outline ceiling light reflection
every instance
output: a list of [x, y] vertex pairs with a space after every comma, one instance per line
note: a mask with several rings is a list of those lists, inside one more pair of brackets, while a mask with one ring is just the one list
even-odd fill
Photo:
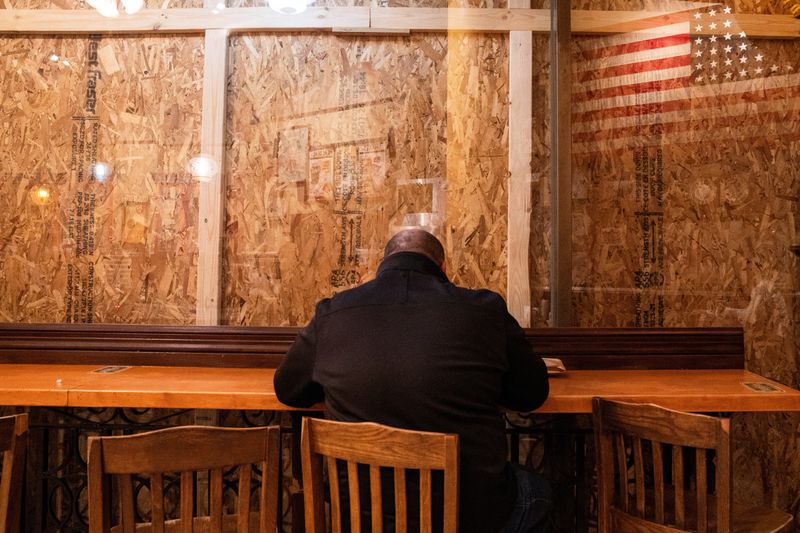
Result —
[[217, 174], [218, 168], [217, 162], [212, 158], [206, 155], [201, 154], [201, 155], [191, 159], [189, 163], [189, 171], [194, 178], [202, 182], [209, 182]]
[[144, 0], [122, 0], [122, 2], [124, 9], [127, 14], [134, 14], [140, 11], [144, 5]]
[[46, 205], [50, 201], [51, 197], [51, 193], [49, 189], [46, 185], [38, 185], [33, 187], [30, 193], [30, 197], [32, 202], [37, 205]]
[[110, 165], [106, 163], [102, 162], [97, 162], [91, 166], [91, 174], [93, 179], [98, 182], [104, 182], [108, 180], [112, 175], [112, 171]]
[[308, 6], [314, 3], [314, 0], [268, 0], [268, 4], [271, 9], [280, 13], [290, 15], [302, 13], [306, 10]]

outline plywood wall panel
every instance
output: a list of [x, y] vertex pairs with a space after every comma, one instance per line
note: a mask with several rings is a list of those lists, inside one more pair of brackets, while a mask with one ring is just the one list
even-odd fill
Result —
[[[225, 256], [225, 323], [301, 325], [311, 317], [316, 300], [373, 277], [387, 238], [400, 228], [421, 224], [440, 235], [457, 266], [451, 273], [456, 282], [503, 289], [504, 266], [505, 212], [504, 130], [507, 117], [502, 86], [506, 49], [500, 37], [461, 36], [451, 45], [444, 36], [376, 37], [242, 35], [232, 38], [232, 67], [229, 108], [228, 190]], [[454, 46], [459, 59], [452, 64]]]
[[[187, 170], [188, 160], [197, 149], [195, 121], [199, 121], [199, 67], [202, 63], [202, 48], [197, 38], [169, 36], [137, 39], [92, 36], [77, 38], [3, 38], [0, 42], [3, 79], [0, 163], [3, 169], [3, 208], [0, 214], [0, 274], [3, 278], [0, 317], [4, 321], [184, 323], [193, 322], [194, 263], [196, 213], [195, 184]], [[107, 164], [108, 177], [94, 171], [97, 162]]]
[[[799, 201], [797, 125], [800, 121], [800, 77], [796, 75], [800, 50], [796, 41], [749, 41], [750, 61], [761, 64], [768, 74], [740, 82], [737, 91], [728, 90], [733, 85], [693, 83], [685, 94], [691, 106], [679, 113], [658, 115], [663, 109], [654, 104], [657, 127], [650, 126], [653, 117], [634, 117], [623, 138], [612, 119], [597, 133], [576, 136], [573, 233], [576, 322], [582, 326], [744, 326], [747, 368], [792, 386], [799, 384], [798, 360], [797, 259], [788, 248], [797, 241], [796, 215]], [[795, 460], [780, 461], [799, 445], [796, 433], [797, 417], [793, 415], [736, 416], [735, 499], [765, 502], [797, 513], [800, 470]], [[578, 59], [592, 38], [576, 37]], [[608, 7], [607, 3], [591, 2], [592, 9]], [[619, 3], [612, 7], [627, 9], [630, 5]]]

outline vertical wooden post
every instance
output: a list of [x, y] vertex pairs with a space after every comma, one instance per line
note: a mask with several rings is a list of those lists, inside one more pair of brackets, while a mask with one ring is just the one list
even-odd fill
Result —
[[551, 302], [551, 326], [564, 327], [572, 325], [571, 308], [572, 286], [572, 199], [571, 116], [571, 21], [570, 0], [551, 0], [551, 11], [550, 56], [551, 60], [551, 181], [552, 199], [551, 203], [552, 237], [551, 255], [552, 259], [550, 292]]
[[[215, 29], [205, 31], [205, 40], [201, 138], [201, 155], [211, 159], [216, 170], [211, 173], [210, 179], [201, 180], [199, 186], [197, 298], [196, 325], [218, 325], [220, 320], [221, 289], [222, 229], [224, 225], [224, 206], [225, 184], [224, 177], [226, 102], [228, 51], [228, 30]], [[207, 513], [208, 475], [204, 472], [197, 475], [197, 506], [199, 514]], [[195, 413], [195, 423], [202, 425], [217, 425], [217, 410], [197, 409]], [[214, 8], [216, 0], [205, 0], [205, 7]]]
[[[508, 301], [509, 311], [523, 327], [530, 327], [530, 297], [529, 246], [531, 215], [531, 161], [532, 143], [531, 139], [532, 115], [532, 31], [510, 31], [509, 36], [509, 168], [508, 201]], [[530, 0], [509, 0], [509, 8], [530, 8]]]
[[224, 209], [223, 198], [225, 193], [224, 174], [224, 135], [225, 131], [228, 34], [227, 30], [214, 29], [205, 31], [205, 46], [202, 115], [201, 142], [201, 154], [212, 159], [217, 169], [208, 181], [201, 181], [199, 193], [198, 254], [196, 323], [200, 325], [215, 325], [219, 323], [221, 293], [220, 282], [220, 270], [222, 250], [222, 230], [224, 223]]

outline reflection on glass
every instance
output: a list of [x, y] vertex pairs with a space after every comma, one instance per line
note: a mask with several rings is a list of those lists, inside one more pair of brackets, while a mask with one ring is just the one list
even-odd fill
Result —
[[268, 4], [271, 9], [280, 13], [289, 15], [302, 13], [306, 10], [308, 6], [315, 2], [312, 0], [269, 0]]
[[37, 205], [45, 205], [50, 201], [51, 197], [51, 193], [48, 187], [43, 185], [40, 185], [33, 188], [30, 195], [32, 202]]
[[111, 18], [119, 16], [119, 12], [116, 4], [116, 0], [87, 0], [88, 4], [96, 9], [102, 16]]
[[212, 158], [205, 155], [200, 155], [190, 160], [189, 167], [189, 171], [194, 178], [202, 182], [208, 182], [215, 176], [218, 171], [218, 163]]
[[106, 163], [102, 162], [98, 162], [93, 164], [91, 169], [93, 180], [100, 182], [104, 182], [111, 177], [112, 171], [110, 165]]
[[144, 0], [122, 0], [122, 2], [124, 9], [127, 14], [134, 14], [140, 11], [144, 4]]

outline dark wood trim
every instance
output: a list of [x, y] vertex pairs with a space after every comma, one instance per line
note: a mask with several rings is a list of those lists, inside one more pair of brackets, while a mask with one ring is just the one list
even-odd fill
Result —
[[572, 141], [572, 74], [571, 59], [572, 55], [571, 0], [550, 0], [551, 27], [550, 34], [550, 107], [551, 129], [551, 262], [550, 285], [551, 315], [549, 325], [563, 327], [573, 325], [572, 318], [572, 233]]
[[[275, 367], [280, 363], [297, 335], [298, 327], [195, 326], [48, 324], [0, 324], [0, 363], [187, 366], [230, 367]], [[628, 328], [533, 328], [525, 331], [536, 353], [542, 356], [562, 358], [568, 369], [675, 369], [744, 368], [744, 338], [742, 328], [660, 328], [650, 329]]]

